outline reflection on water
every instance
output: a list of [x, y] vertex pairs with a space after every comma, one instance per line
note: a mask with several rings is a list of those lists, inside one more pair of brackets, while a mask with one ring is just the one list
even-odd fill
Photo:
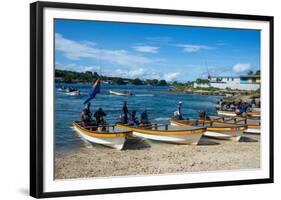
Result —
[[[189, 94], [167, 92], [168, 87], [148, 86], [125, 86], [107, 85], [101, 87], [101, 93], [97, 95], [95, 99], [92, 100], [92, 112], [94, 112], [101, 107], [107, 113], [106, 122], [114, 123], [118, 121], [120, 115], [120, 111], [124, 101], [127, 101], [129, 111], [136, 110], [138, 115], [145, 109], [146, 109], [152, 122], [159, 123], [168, 123], [169, 118], [172, 116], [177, 107], [178, 101], [183, 101], [183, 112], [193, 117], [197, 117], [197, 111], [201, 109], [205, 110], [207, 113], [212, 115], [216, 114], [215, 109], [215, 104], [220, 97], [216, 96], [208, 96]], [[89, 89], [92, 86], [89, 84], [72, 84], [71, 86], [78, 88], [81, 92], [81, 96], [70, 96], [62, 93], [56, 92], [55, 103], [55, 140], [56, 145], [55, 146], [57, 150], [65, 150], [77, 147], [84, 146], [91, 148], [100, 148], [99, 145], [92, 145], [82, 140], [71, 127], [74, 120], [80, 120], [80, 114], [83, 108], [83, 102], [87, 97]], [[109, 89], [124, 90], [130, 90], [134, 92], [135, 96], [120, 96], [110, 95], [108, 91]], [[68, 86], [71, 84], [57, 84], [56, 89], [63, 85]]]

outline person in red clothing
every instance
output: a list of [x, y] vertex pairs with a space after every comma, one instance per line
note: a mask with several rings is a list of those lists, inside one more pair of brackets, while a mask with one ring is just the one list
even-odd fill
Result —
[[85, 127], [91, 124], [92, 120], [92, 114], [90, 108], [91, 104], [89, 103], [88, 102], [85, 106], [85, 107], [81, 113], [81, 116], [82, 126]]

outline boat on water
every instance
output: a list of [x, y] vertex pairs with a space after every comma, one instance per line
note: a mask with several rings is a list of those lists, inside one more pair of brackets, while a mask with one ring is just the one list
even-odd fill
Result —
[[121, 96], [133, 96], [134, 95], [133, 92], [129, 91], [121, 91], [109, 90], [109, 93], [114, 95]]
[[69, 88], [61, 87], [63, 88], [58, 88], [58, 90], [56, 91], [72, 96], [79, 96], [80, 95], [80, 91], [77, 89], [73, 88]]
[[118, 127], [114, 125], [105, 125], [105, 130], [100, 126], [91, 126], [83, 127], [81, 122], [79, 121], [74, 121], [73, 123], [73, 127], [80, 136], [88, 141], [99, 144], [103, 145], [120, 150], [122, 150], [124, 145], [124, 144], [128, 138], [128, 137], [132, 136], [132, 131]]
[[[221, 110], [217, 110], [217, 114], [223, 116], [228, 116], [233, 117], [237, 116], [237, 113], [233, 111]], [[252, 111], [245, 113], [248, 115], [246, 116], [256, 117], [260, 117], [260, 111]]]
[[190, 127], [177, 127], [169, 125], [164, 125], [152, 124], [146, 125], [132, 126], [124, 124], [117, 124], [118, 129], [119, 128], [123, 128], [132, 131], [134, 136], [140, 137], [152, 140], [160, 141], [164, 142], [180, 144], [198, 144], [199, 141], [203, 134], [206, 130], [206, 128]]
[[248, 129], [243, 132], [247, 133], [251, 133], [260, 134], [261, 130], [260, 131], [261, 125], [260, 119], [255, 118], [241, 117], [227, 117], [213, 116], [209, 116], [215, 125], [216, 124], [226, 124], [247, 125], [248, 127]]
[[210, 120], [200, 119], [191, 119], [185, 120], [187, 119], [182, 120], [178, 120], [178, 119], [174, 118], [170, 119], [170, 124], [174, 126], [187, 126], [187, 127], [191, 126], [202, 127], [206, 128], [206, 133], [205, 131], [204, 136], [220, 139], [228, 140], [239, 141], [244, 131], [247, 130], [247, 125], [226, 124], [217, 124]]

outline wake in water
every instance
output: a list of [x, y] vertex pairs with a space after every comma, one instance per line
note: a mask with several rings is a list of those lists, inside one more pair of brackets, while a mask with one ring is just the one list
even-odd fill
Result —
[[134, 96], [145, 97], [151, 97], [155, 95], [151, 94], [137, 94]]

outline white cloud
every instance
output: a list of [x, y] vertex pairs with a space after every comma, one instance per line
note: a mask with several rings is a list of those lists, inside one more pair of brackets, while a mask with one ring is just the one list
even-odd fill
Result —
[[134, 55], [130, 53], [125, 50], [120, 50], [100, 49], [96, 47], [95, 48], [95, 43], [90, 42], [79, 42], [65, 38], [60, 34], [56, 32], [55, 37], [55, 46], [56, 50], [62, 52], [69, 59], [74, 60], [78, 60], [87, 58], [92, 59], [99, 59], [108, 62], [112, 64], [115, 64], [127, 66], [135, 66], [161, 61], [161, 59], [152, 59], [142, 56], [138, 55]]
[[63, 64], [56, 62], [56, 64], [55, 68], [58, 69], [63, 70], [67, 70], [81, 72], [90, 71], [94, 72], [98, 72], [100, 71], [100, 67], [96, 66], [82, 65], [78, 65], [75, 63], [71, 63], [63, 65]]
[[166, 44], [171, 42], [174, 40], [170, 37], [166, 36], [161, 36], [157, 37], [146, 37], [145, 39], [149, 41], [149, 42], [163, 44], [163, 43]]
[[243, 73], [249, 71], [251, 69], [251, 65], [249, 64], [245, 64], [239, 63], [233, 66], [233, 71], [236, 73]]
[[172, 72], [162, 73], [151, 70], [149, 70], [142, 68], [132, 68], [128, 69], [119, 69], [108, 71], [103, 71], [105, 72], [104, 76], [105, 75], [116, 77], [119, 77], [135, 79], [135, 78], [146, 79], [163, 79], [167, 81], [172, 81], [176, 79], [178, 77], [179, 73], [177, 72]]
[[142, 45], [137, 46], [133, 47], [136, 51], [148, 53], [157, 53], [159, 48], [159, 47], [144, 45], [140, 46]]
[[197, 52], [201, 50], [209, 50], [214, 48], [205, 45], [201, 45], [185, 44], [180, 44], [176, 46], [181, 47], [183, 47], [183, 51], [186, 52], [190, 53]]
[[164, 79], [164, 80], [168, 81], [172, 81], [176, 79], [178, 77], [179, 73], [177, 72], [168, 72], [170, 73], [166, 73], [163, 75]]

